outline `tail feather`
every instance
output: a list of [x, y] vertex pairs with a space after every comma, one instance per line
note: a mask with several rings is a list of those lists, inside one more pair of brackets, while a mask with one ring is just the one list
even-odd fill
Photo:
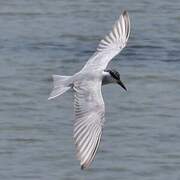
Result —
[[56, 75], [51, 76], [53, 77], [53, 88], [52, 92], [51, 92], [49, 97], [48, 100], [55, 98], [58, 96], [62, 95], [62, 94], [71, 88], [71, 87], [68, 80], [69, 80], [70, 76], [64, 76]]

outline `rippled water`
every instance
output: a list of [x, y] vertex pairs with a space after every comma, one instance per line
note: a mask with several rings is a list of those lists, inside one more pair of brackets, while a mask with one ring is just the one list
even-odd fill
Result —
[[[111, 180], [119, 179], [134, 180], [155, 179], [159, 180], [170, 179], [180, 179], [180, 1], [154, 0], [150, 1], [144, 0], [135, 1], [131, 0], [106, 0], [102, 1], [86, 0], [69, 1], [61, 0], [47, 1], [5, 0], [0, 2], [0, 97], [1, 101], [0, 112], [0, 179], [17, 180], [25, 179], [60, 180], [98, 179]], [[110, 65], [120, 71], [123, 80], [128, 88], [128, 92], [124, 92], [117, 86], [107, 86], [103, 88], [103, 94], [106, 104], [106, 121], [101, 144], [94, 162], [89, 170], [81, 171], [78, 162], [75, 158], [72, 136], [72, 121], [73, 117], [72, 92], [67, 93], [63, 96], [53, 101], [47, 101], [52, 85], [51, 74], [71, 75], [80, 70], [87, 60], [93, 53], [99, 41], [109, 30], [123, 9], [128, 9], [131, 18], [132, 26], [131, 35], [127, 47]]]

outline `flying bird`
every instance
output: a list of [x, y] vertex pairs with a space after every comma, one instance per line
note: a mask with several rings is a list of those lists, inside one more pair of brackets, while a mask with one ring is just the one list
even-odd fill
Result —
[[76, 149], [76, 155], [80, 162], [81, 169], [88, 168], [92, 162], [96, 154], [101, 138], [102, 133], [103, 125], [105, 121], [105, 106], [102, 95], [101, 89], [102, 85], [110, 84], [111, 83], [120, 85], [124, 90], [127, 90], [125, 86], [121, 80], [120, 75], [116, 70], [111, 69], [107, 69], [107, 65], [111, 60], [114, 57], [126, 46], [130, 33], [130, 21], [129, 16], [127, 11], [124, 11], [114, 25], [111, 32], [107, 35], [100, 41], [95, 53], [93, 54], [81, 70], [75, 74], [71, 76], [67, 76], [53, 75], [53, 89], [48, 99], [52, 99], [57, 97], [61, 95], [68, 90], [73, 89], [74, 97], [74, 110], [75, 114], [74, 125], [73, 137]]

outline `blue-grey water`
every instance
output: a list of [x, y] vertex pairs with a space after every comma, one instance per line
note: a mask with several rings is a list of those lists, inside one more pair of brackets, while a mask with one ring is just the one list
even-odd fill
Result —
[[[79, 0], [73, 1], [59, 0], [35, 0], [0, 0], [0, 6], [0, 141], [0, 179], [7, 180], [22, 180], [26, 179], [37, 180], [89, 180], [93, 179], [114, 180], [120, 179], [129, 180], [180, 180], [180, 175], [180, 0], [170, 0], [141, 0], [137, 1], [131, 0]], [[122, 79], [128, 88], [128, 92], [124, 92], [119, 86], [111, 85], [103, 87], [103, 94], [106, 105], [106, 121], [99, 150], [90, 170], [80, 171], [79, 163], [75, 157], [75, 151], [72, 138], [73, 120], [72, 92], [65, 93], [63, 96], [51, 101], [47, 100], [52, 87], [51, 74], [71, 75], [80, 70], [95, 50], [99, 40], [109, 31], [123, 9], [128, 9], [131, 19], [131, 33], [127, 48], [109, 65], [120, 72]]]

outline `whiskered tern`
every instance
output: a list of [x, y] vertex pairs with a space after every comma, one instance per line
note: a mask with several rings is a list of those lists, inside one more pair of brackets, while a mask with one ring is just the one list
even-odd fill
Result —
[[111, 60], [114, 57], [126, 46], [130, 33], [130, 20], [127, 11], [124, 11], [114, 25], [111, 32], [102, 39], [97, 47], [96, 51], [81, 70], [72, 76], [67, 76], [53, 75], [53, 82], [54, 87], [48, 99], [52, 99], [61, 95], [69, 89], [73, 89], [74, 95], [74, 109], [75, 113], [74, 128], [74, 133], [73, 137], [76, 148], [76, 153], [77, 157], [80, 161], [81, 169], [88, 168], [93, 160], [97, 151], [100, 141], [102, 133], [103, 126], [105, 119], [105, 107], [101, 91], [101, 86], [106, 84], [115, 83], [121, 86], [125, 90], [127, 90], [120, 78], [120, 74], [116, 71], [111, 69], [106, 69], [108, 64]]

